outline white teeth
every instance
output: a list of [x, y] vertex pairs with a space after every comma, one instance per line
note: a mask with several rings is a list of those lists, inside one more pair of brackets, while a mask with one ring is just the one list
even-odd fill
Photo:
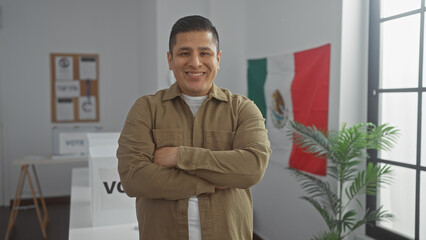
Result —
[[192, 73], [188, 72], [189, 75], [194, 76], [201, 76], [204, 74], [202, 73]]

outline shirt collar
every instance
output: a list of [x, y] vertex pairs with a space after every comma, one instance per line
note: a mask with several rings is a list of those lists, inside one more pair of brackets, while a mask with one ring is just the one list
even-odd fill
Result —
[[[168, 88], [162, 98], [162, 101], [165, 101], [173, 99], [178, 96], [181, 97], [181, 91], [176, 81], [173, 85]], [[221, 101], [227, 102], [228, 100], [223, 90], [213, 83], [213, 85], [208, 95], [208, 99], [213, 98], [214, 98]]]

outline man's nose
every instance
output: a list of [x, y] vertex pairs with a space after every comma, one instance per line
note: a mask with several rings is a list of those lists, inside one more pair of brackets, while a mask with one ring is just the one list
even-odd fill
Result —
[[199, 56], [195, 54], [191, 57], [190, 64], [191, 66], [196, 67], [196, 68], [201, 66], [201, 62]]

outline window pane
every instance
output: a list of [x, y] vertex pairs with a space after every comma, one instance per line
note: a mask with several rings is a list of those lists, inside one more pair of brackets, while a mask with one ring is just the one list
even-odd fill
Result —
[[381, 10], [381, 16], [382, 18], [387, 17], [398, 14], [417, 9], [421, 6], [421, 0], [381, 0], [380, 6]]
[[421, 172], [420, 199], [420, 240], [426, 240], [426, 172]]
[[[421, 153], [421, 165], [426, 167], [426, 93], [423, 93], [422, 96], [422, 130], [421, 135], [422, 141], [421, 139], [422, 144]], [[426, 185], [425, 186], [426, 188]], [[426, 199], [425, 200], [426, 202]]]
[[400, 135], [397, 143], [391, 151], [379, 151], [379, 158], [383, 159], [412, 164], [416, 164], [417, 128], [417, 93], [381, 93], [379, 101], [381, 103], [379, 111], [379, 124], [387, 123], [399, 129], [400, 131]]
[[392, 182], [390, 185], [386, 185], [379, 189], [377, 196], [377, 206], [383, 205], [383, 209], [393, 214], [395, 218], [392, 220], [377, 222], [378, 226], [385, 228], [389, 230], [405, 236], [411, 239], [414, 238], [415, 225], [415, 170], [395, 166], [391, 166], [392, 172]]
[[411, 16], [400, 18], [382, 23], [382, 32], [381, 71], [381, 88], [401, 88], [418, 87], [419, 56], [420, 26], [420, 17], [419, 13]]

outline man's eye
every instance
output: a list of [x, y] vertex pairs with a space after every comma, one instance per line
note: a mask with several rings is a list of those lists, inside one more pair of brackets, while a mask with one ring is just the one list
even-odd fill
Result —
[[187, 56], [190, 54], [187, 52], [183, 52], [179, 53], [179, 56]]
[[208, 52], [202, 52], [201, 55], [204, 56], [210, 56], [210, 53]]

